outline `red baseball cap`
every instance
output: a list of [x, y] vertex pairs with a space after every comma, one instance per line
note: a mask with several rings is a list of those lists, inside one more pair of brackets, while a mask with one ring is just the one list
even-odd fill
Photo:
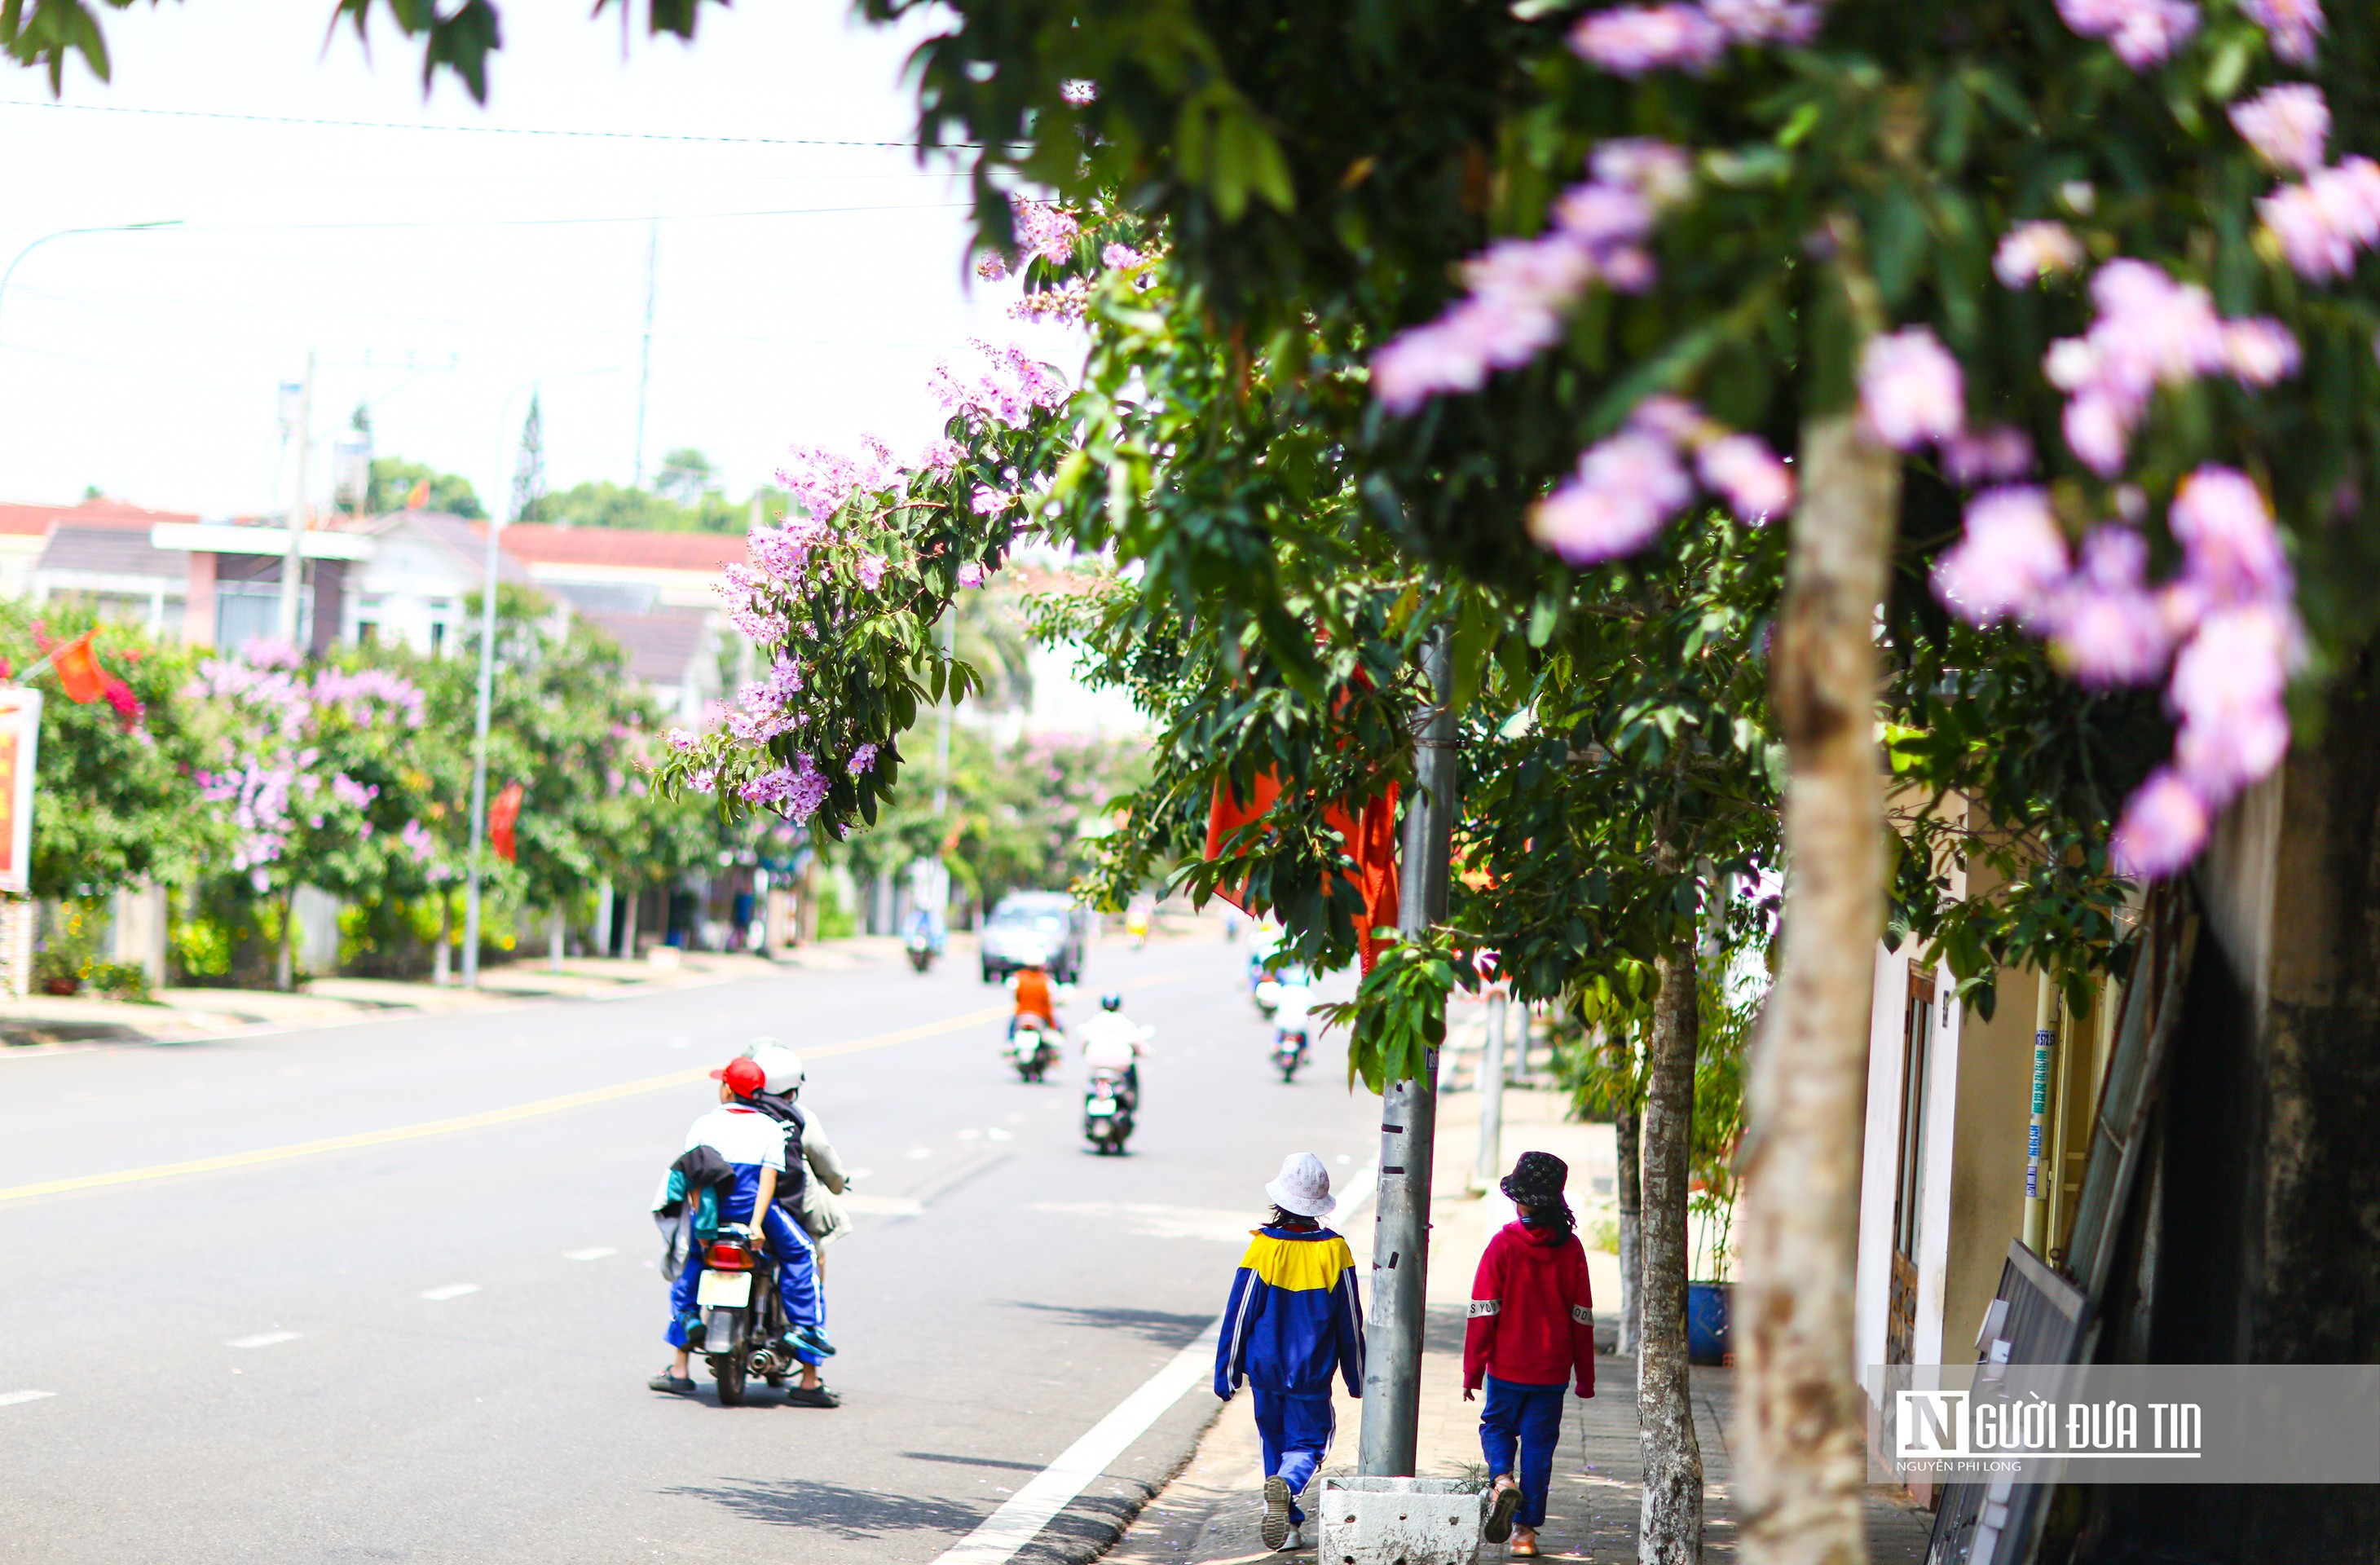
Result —
[[762, 1090], [766, 1079], [765, 1071], [758, 1062], [747, 1057], [739, 1057], [709, 1073], [711, 1079], [723, 1081], [738, 1098], [748, 1098]]

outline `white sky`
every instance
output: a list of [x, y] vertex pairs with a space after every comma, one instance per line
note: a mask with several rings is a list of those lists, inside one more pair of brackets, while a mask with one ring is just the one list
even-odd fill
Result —
[[[661, 218], [645, 472], [679, 444], [705, 449], [737, 495], [769, 478], [791, 443], [846, 447], [864, 431], [913, 454], [941, 423], [923, 382], [937, 358], [967, 359], [969, 337], [1023, 342], [1072, 371], [1081, 354], [1065, 334], [1005, 319], [1013, 291], [966, 275], [964, 187], [898, 147], [767, 146], [455, 133], [443, 126], [902, 142], [912, 126], [903, 40], [846, 22], [840, 3], [704, 7], [696, 42], [629, 40], [588, 5], [511, 0], [483, 110], [448, 79], [424, 103], [414, 46], [383, 29], [369, 59], [348, 30], [323, 45], [328, 0], [190, 0], [104, 14], [115, 68], [111, 84], [71, 64], [57, 108], [43, 76], [0, 62], [0, 268], [41, 234], [73, 226], [180, 217], [181, 229], [59, 238], [32, 252], [0, 301], [0, 501], [71, 502], [90, 484], [136, 503], [217, 516], [277, 508], [285, 483], [275, 389], [318, 354], [310, 492], [328, 499], [330, 442], [359, 400], [371, 404], [378, 450], [466, 474], [492, 506], [506, 489], [528, 381], [543, 380], [548, 486], [631, 478], [649, 217]], [[280, 116], [340, 123], [288, 126], [116, 111]]]

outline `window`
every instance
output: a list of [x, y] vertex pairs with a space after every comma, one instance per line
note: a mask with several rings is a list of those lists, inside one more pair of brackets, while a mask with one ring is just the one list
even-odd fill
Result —
[[370, 646], [377, 644], [379, 626], [376, 621], [358, 621], [357, 627], [357, 644], [362, 646]]
[[443, 621], [433, 621], [430, 628], [430, 653], [432, 658], [442, 657], [446, 626]]

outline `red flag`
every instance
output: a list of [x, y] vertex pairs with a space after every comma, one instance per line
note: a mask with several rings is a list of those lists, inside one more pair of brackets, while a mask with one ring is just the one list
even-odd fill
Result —
[[[1356, 933], [1362, 968], [1368, 972], [1377, 959], [1378, 944], [1372, 932], [1377, 927], [1395, 925], [1401, 904], [1396, 854], [1396, 808], [1399, 791], [1392, 784], [1383, 795], [1367, 802], [1353, 819], [1342, 804], [1326, 808], [1324, 821], [1337, 831], [1356, 866], [1355, 883], [1364, 904]], [[1255, 779], [1251, 799], [1245, 805], [1222, 784], [1215, 792], [1204, 857], [1217, 858], [1230, 834], [1268, 813], [1281, 791], [1277, 777], [1269, 771]], [[1244, 912], [1247, 910], [1239, 886], [1220, 886], [1217, 893]]]
[[97, 631], [95, 626], [57, 649], [53, 655], [53, 663], [65, 694], [77, 704], [87, 704], [99, 700], [106, 694], [109, 678], [100, 667], [90, 645]]
[[506, 784], [491, 804], [489, 813], [490, 840], [495, 853], [506, 862], [515, 862], [516, 851], [515, 830], [524, 795], [522, 783], [515, 782]]

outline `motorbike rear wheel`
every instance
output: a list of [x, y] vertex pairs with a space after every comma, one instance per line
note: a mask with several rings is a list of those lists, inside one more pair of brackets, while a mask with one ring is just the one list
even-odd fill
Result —
[[729, 1353], [711, 1356], [709, 1361], [717, 1387], [718, 1399], [722, 1406], [738, 1406], [743, 1403], [747, 1371], [741, 1349]]

